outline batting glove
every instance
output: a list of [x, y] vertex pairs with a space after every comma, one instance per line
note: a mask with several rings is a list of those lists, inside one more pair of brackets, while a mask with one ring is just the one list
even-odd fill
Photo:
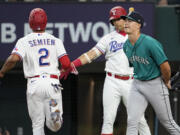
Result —
[[78, 72], [76, 68], [72, 62], [70, 66], [66, 71], [65, 69], [61, 69], [60, 71], [61, 75], [60, 73], [60, 79], [64, 78], [65, 81], [70, 73], [77, 75], [78, 75]]

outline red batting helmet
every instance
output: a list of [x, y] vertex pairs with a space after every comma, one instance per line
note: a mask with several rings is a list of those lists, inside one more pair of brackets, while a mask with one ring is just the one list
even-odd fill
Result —
[[126, 16], [127, 14], [126, 10], [122, 7], [120, 6], [115, 6], [117, 7], [113, 7], [110, 11], [109, 13], [110, 17], [109, 15], [109, 20], [113, 26], [112, 21], [112, 20], [117, 19], [118, 19], [122, 16]]
[[29, 24], [32, 30], [36, 31], [39, 30], [37, 31], [41, 30], [45, 30], [47, 22], [47, 17], [46, 13], [43, 9], [39, 8], [34, 8], [36, 9], [31, 10], [29, 17]]

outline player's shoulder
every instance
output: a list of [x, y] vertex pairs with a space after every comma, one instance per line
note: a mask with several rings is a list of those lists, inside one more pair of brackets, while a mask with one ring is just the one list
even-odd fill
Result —
[[154, 37], [144, 34], [142, 34], [140, 35], [146, 39], [146, 41], [151, 42], [158, 42]]
[[46, 32], [44, 32], [44, 35], [47, 37], [51, 38], [58, 39], [58, 38], [51, 34]]
[[116, 31], [113, 31], [109, 33], [104, 35], [101, 39], [102, 40], [108, 40], [112, 38], [113, 37], [114, 38], [116, 34]]
[[16, 41], [18, 42], [22, 42], [28, 39], [27, 36], [27, 35], [23, 37], [21, 37]]
[[156, 39], [154, 37], [147, 35], [143, 34], [142, 36], [144, 36], [146, 40], [145, 39], [146, 44], [152, 47], [153, 46], [158, 46], [162, 47], [161, 43]]
[[45, 37], [50, 37], [48, 38], [53, 39], [57, 41], [61, 42], [63, 41], [59, 38], [53, 35], [46, 32], [44, 34], [47, 36]]
[[130, 43], [129, 39], [128, 39], [124, 42], [123, 47], [124, 48], [125, 48], [129, 46], [131, 46]]
[[111, 32], [106, 35], [106, 36], [111, 37], [117, 36], [119, 34], [115, 31], [111, 31]]

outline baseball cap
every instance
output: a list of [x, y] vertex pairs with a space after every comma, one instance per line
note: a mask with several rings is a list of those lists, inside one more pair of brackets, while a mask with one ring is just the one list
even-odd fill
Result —
[[144, 18], [140, 15], [141, 14], [135, 11], [132, 11], [134, 12], [130, 12], [127, 16], [121, 16], [121, 18], [125, 20], [127, 18], [130, 20], [134, 21], [140, 24], [141, 24], [141, 28], [142, 28], [144, 23]]

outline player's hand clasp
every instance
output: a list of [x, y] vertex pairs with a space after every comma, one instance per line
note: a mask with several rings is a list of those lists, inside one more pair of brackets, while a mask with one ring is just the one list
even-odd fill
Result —
[[60, 72], [61, 73], [60, 76], [60, 81], [63, 77], [65, 81], [70, 73], [77, 75], [78, 75], [78, 72], [76, 68], [72, 62], [70, 66], [66, 71], [65, 69], [61, 69]]

